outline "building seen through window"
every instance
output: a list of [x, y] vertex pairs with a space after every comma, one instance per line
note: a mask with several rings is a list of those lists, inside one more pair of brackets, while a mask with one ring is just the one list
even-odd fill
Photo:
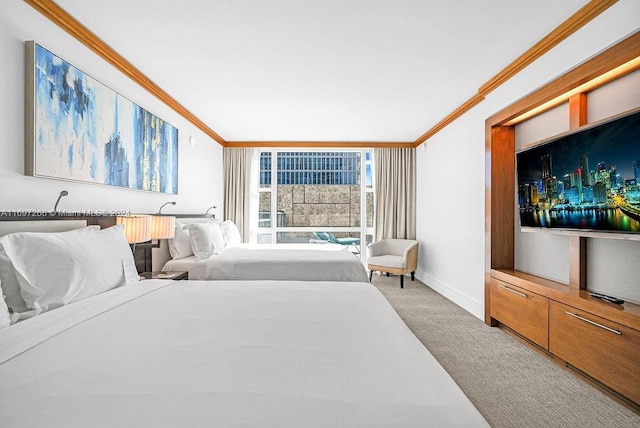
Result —
[[[277, 184], [288, 185], [317, 185], [321, 184], [334, 185], [355, 185], [360, 184], [360, 168], [361, 154], [357, 152], [278, 152], [277, 157]], [[271, 185], [272, 175], [272, 152], [262, 152], [260, 159], [260, 187]], [[371, 173], [370, 154], [366, 151], [365, 162], [366, 186], [371, 187]]]
[[346, 151], [295, 151], [267, 150], [261, 151], [259, 161], [259, 192], [257, 241], [265, 243], [324, 242], [323, 237], [350, 238], [349, 249], [359, 255], [361, 248], [360, 242], [370, 242], [373, 231], [373, 195], [371, 157], [368, 149]]

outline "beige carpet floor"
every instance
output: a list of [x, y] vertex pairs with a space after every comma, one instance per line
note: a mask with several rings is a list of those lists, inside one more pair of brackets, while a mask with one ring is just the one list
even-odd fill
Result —
[[380, 290], [417, 337], [440, 363], [493, 427], [578, 427], [582, 428], [599, 427], [640, 427], [640, 416], [625, 407], [516, 339], [497, 328], [492, 328], [419, 281], [412, 282], [409, 276], [405, 276], [405, 289], [399, 289], [399, 278], [374, 275], [372, 282]]

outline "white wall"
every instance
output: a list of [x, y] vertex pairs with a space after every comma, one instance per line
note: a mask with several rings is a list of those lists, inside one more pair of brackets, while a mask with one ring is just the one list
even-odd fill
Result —
[[[176, 206], [166, 206], [162, 213], [203, 213], [210, 205], [218, 205], [217, 214], [221, 215], [223, 202], [222, 147], [186, 120], [64, 32], [22, 1], [1, 1], [0, 6], [0, 55], [2, 61], [0, 88], [0, 210], [52, 210], [61, 189], [69, 190], [69, 195], [62, 199], [58, 208], [63, 211], [120, 210], [135, 212], [156, 212], [161, 205], [168, 201], [177, 201]], [[76, 67], [179, 129], [179, 186], [178, 195], [139, 191], [105, 186], [34, 177], [24, 176], [24, 83], [25, 63], [24, 44], [25, 40], [34, 40]], [[196, 141], [195, 147], [189, 143], [189, 136], [194, 136]], [[166, 60], [171, 61], [171, 51]], [[136, 64], [134, 59], [127, 59]]]
[[[621, 0], [575, 34], [490, 94], [487, 99], [430, 139], [417, 151], [418, 159], [417, 236], [421, 244], [417, 277], [445, 296], [481, 319], [484, 319], [484, 280], [485, 252], [484, 243], [485, 223], [484, 212], [485, 179], [484, 122], [488, 117], [588, 58], [637, 30], [640, 13], [640, 2], [633, 0]], [[496, 64], [496, 71], [507, 64]]]

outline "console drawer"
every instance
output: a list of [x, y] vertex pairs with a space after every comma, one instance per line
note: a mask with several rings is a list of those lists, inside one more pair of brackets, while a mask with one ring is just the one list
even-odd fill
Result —
[[552, 301], [550, 305], [550, 317], [549, 350], [570, 364], [635, 402], [640, 404], [640, 332], [618, 324], [608, 320], [557, 302]]
[[495, 279], [491, 279], [490, 294], [490, 316], [528, 339], [544, 349], [548, 349], [548, 333], [549, 299], [531, 292]]

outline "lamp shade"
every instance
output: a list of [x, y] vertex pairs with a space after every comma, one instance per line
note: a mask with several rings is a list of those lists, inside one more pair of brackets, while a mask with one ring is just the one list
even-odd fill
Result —
[[126, 216], [120, 216], [116, 218], [116, 223], [124, 225], [124, 230], [127, 241], [131, 244], [145, 242], [151, 240], [152, 220], [150, 215], [130, 215]]
[[169, 239], [174, 238], [175, 234], [175, 216], [159, 216], [153, 215], [151, 222], [151, 239], [157, 240], [164, 239]]

